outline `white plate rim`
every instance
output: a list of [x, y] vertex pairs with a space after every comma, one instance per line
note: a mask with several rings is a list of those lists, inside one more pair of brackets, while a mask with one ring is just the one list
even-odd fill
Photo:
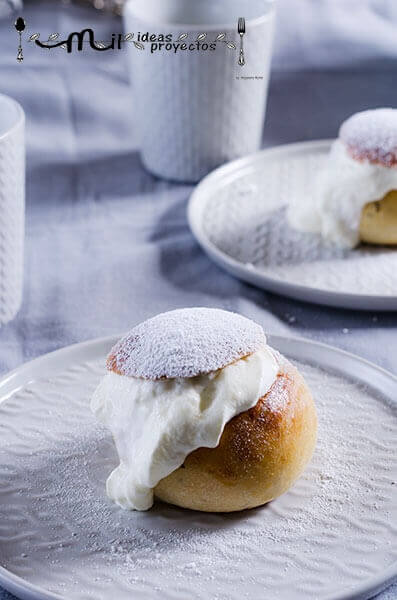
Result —
[[323, 290], [313, 287], [295, 284], [279, 280], [263, 274], [261, 270], [254, 266], [248, 268], [241, 262], [233, 258], [222, 251], [208, 238], [203, 227], [203, 214], [209, 194], [226, 179], [241, 171], [252, 169], [265, 158], [272, 158], [293, 152], [327, 150], [334, 140], [330, 139], [298, 142], [271, 147], [239, 159], [230, 162], [216, 169], [202, 179], [193, 191], [189, 199], [187, 210], [187, 217], [190, 228], [199, 245], [216, 264], [237, 278], [267, 291], [304, 301], [333, 307], [364, 310], [393, 311], [397, 310], [397, 296], [387, 296], [347, 293]]
[[[369, 386], [386, 396], [392, 402], [396, 404], [397, 376], [371, 362], [356, 355], [332, 346], [306, 338], [284, 336], [269, 334], [267, 337], [270, 344], [285, 354], [298, 358], [303, 348], [305, 356], [299, 358], [304, 362], [314, 363], [321, 367], [329, 366], [332, 370]], [[102, 352], [104, 357], [108, 351], [122, 336], [118, 335], [98, 338], [84, 342], [73, 344], [41, 356], [14, 369], [0, 379], [0, 405], [19, 389], [33, 380], [44, 379], [67, 367], [68, 363], [74, 363], [80, 360], [88, 361], [96, 359]], [[64, 600], [64, 597], [32, 584], [0, 566], [0, 586], [23, 600]], [[381, 573], [371, 578], [352, 590], [325, 599], [327, 600], [367, 600], [388, 587], [397, 577], [397, 561]], [[351, 370], [352, 366], [358, 370], [358, 374]], [[39, 377], [34, 375], [38, 368]]]

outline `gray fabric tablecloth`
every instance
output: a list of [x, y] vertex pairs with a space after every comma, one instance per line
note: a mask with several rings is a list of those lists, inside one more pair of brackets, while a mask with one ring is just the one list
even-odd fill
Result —
[[[0, 21], [0, 91], [18, 99], [27, 113], [27, 217], [24, 304], [15, 320], [0, 330], [0, 369], [2, 373], [44, 353], [75, 342], [124, 331], [133, 324], [160, 311], [183, 306], [206, 305], [235, 310], [260, 321], [269, 332], [310, 337], [352, 351], [392, 371], [397, 372], [397, 313], [364, 313], [320, 307], [268, 294], [235, 280], [210, 262], [193, 239], [186, 221], [186, 203], [192, 188], [157, 180], [142, 169], [131, 124], [135, 101], [129, 85], [124, 52], [84, 53], [69, 55], [26, 47], [24, 64], [16, 63], [16, 36], [11, 19]], [[369, 107], [394, 104], [397, 51], [397, 9], [395, 1], [281, 0], [273, 70], [263, 145], [334, 136], [341, 121], [352, 112]], [[105, 35], [121, 29], [121, 22], [90, 9], [49, 2], [26, 3], [24, 14], [30, 31], [67, 33], [88, 26]], [[380, 595], [383, 600], [397, 598], [397, 585]], [[12, 598], [0, 590], [0, 600]]]

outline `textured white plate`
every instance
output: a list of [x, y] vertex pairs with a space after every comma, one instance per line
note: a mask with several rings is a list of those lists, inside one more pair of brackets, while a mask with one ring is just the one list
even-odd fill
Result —
[[112, 441], [106, 430], [95, 423], [88, 408], [89, 398], [103, 371], [104, 358], [114, 340], [108, 338], [70, 347], [34, 361], [13, 372], [0, 383], [0, 583], [23, 599], [112, 600], [140, 599], [193, 600], [216, 598], [220, 600], [307, 599], [367, 598], [384, 587], [397, 573], [396, 527], [397, 523], [395, 440], [397, 435], [397, 379], [371, 364], [341, 351], [308, 341], [271, 337], [271, 345], [298, 361], [315, 395], [319, 416], [319, 439], [313, 462], [291, 491], [265, 507], [236, 514], [207, 515], [158, 504], [148, 513], [126, 512], [112, 504], [104, 494], [104, 481], [116, 462]]
[[323, 242], [319, 235], [296, 232], [289, 227], [286, 217], [286, 207], [293, 197], [311, 194], [313, 177], [324, 162], [332, 141], [317, 141], [287, 145], [265, 150], [221, 167], [203, 179], [192, 195], [189, 203], [188, 218], [193, 233], [202, 247], [216, 263], [237, 277], [264, 289], [302, 300], [339, 307], [374, 310], [397, 310], [397, 250], [392, 248], [363, 246], [353, 250], [345, 250]]

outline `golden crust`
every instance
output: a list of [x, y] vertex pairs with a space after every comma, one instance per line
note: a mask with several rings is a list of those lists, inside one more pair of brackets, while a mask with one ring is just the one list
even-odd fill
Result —
[[380, 245], [397, 245], [397, 190], [393, 190], [388, 193], [381, 200], [368, 203], [363, 208], [360, 225], [360, 238], [362, 242]]
[[350, 144], [346, 144], [347, 150], [351, 158], [359, 162], [365, 163], [369, 162], [370, 164], [377, 165], [387, 168], [394, 168], [397, 164], [397, 157], [396, 153], [388, 152], [386, 155], [387, 159], [386, 160], [385, 155], [381, 148], [371, 148], [370, 150], [366, 149], [361, 150], [359, 147]]
[[117, 357], [115, 351], [112, 350], [107, 357], [106, 362], [106, 366], [107, 370], [111, 371], [119, 375], [123, 375], [122, 374], [117, 366]]
[[317, 421], [314, 403], [309, 390], [302, 377], [296, 369], [289, 365], [278, 376], [271, 389], [253, 408], [236, 416], [226, 425], [218, 446], [214, 448], [199, 448], [189, 455], [182, 466], [158, 483], [155, 489], [156, 497], [166, 502], [191, 509], [210, 512], [229, 512], [259, 506], [275, 498], [286, 491], [301, 473], [313, 453], [316, 439]]

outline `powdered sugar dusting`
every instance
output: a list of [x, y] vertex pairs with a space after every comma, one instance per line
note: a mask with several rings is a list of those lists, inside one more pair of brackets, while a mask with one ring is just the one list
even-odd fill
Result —
[[372, 390], [339, 375], [328, 374], [318, 367], [298, 365], [316, 399], [319, 421], [318, 442], [313, 459], [305, 473], [290, 491], [265, 507], [234, 514], [202, 514], [157, 503], [149, 513], [130, 513], [117, 508], [104, 494], [104, 480], [117, 463], [113, 441], [107, 431], [96, 423], [89, 410], [89, 398], [103, 373], [103, 358], [93, 363], [79, 364], [45, 382], [34, 382], [18, 391], [0, 406], [0, 563], [25, 579], [70, 600], [148, 599], [183, 600], [262, 598], [311, 600], [339, 596], [349, 588], [362, 585], [365, 579], [379, 574], [397, 558], [394, 542], [396, 531], [396, 479], [395, 442], [397, 434], [396, 409]]
[[138, 325], [111, 350], [107, 360], [107, 368], [123, 375], [154, 380], [164, 378], [192, 377], [220, 369], [233, 362], [258, 350], [266, 344], [266, 339], [261, 326], [238, 314], [218, 309], [202, 308], [186, 308], [160, 314]]
[[[286, 406], [291, 402], [290, 393], [290, 388], [285, 385], [285, 377], [278, 377], [270, 389], [266, 396], [266, 407], [273, 413], [282, 414], [285, 410]], [[272, 348], [270, 349], [279, 367], [279, 374], [285, 376], [291, 380], [296, 380], [297, 376], [299, 377], [296, 367], [280, 353]]]
[[387, 167], [393, 166], [397, 164], [397, 109], [387, 108], [378, 108], [378, 109], [363, 111], [353, 115], [343, 123], [340, 129], [339, 135], [342, 140], [347, 146], [352, 157], [358, 160], [367, 160], [372, 163], [379, 163]]

